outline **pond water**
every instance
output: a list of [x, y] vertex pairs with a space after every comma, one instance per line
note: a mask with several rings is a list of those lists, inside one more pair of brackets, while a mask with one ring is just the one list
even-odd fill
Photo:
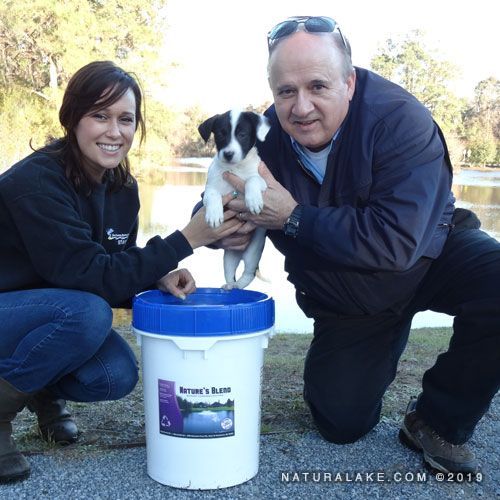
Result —
[[[140, 229], [138, 239], [139, 245], [144, 245], [148, 239], [157, 234], [166, 235], [185, 226], [189, 219], [192, 208], [199, 199], [204, 187], [206, 176], [207, 159], [190, 159], [159, 171], [155, 185], [140, 181], [141, 211]], [[268, 240], [266, 244], [260, 264], [261, 273], [266, 282], [256, 278], [248, 288], [271, 295], [276, 301], [276, 316], [275, 331], [281, 333], [312, 333], [312, 320], [306, 317], [295, 303], [294, 287], [288, 282], [283, 267], [284, 259]], [[485, 171], [463, 170], [455, 175], [453, 189], [458, 206], [474, 210], [481, 220], [483, 229], [495, 238], [500, 240], [500, 169], [496, 171]], [[181, 262], [181, 266], [190, 269], [199, 287], [220, 287], [224, 282], [222, 263], [222, 251], [200, 248], [191, 256]], [[436, 326], [451, 326], [453, 317], [428, 311], [416, 315], [412, 324], [413, 328]]]
[[216, 411], [206, 410], [204, 411], [196, 412], [196, 411], [189, 413], [183, 418], [183, 433], [187, 434], [198, 435], [206, 434], [210, 435], [214, 435], [227, 433], [233, 431], [234, 411], [230, 410], [224, 410]]

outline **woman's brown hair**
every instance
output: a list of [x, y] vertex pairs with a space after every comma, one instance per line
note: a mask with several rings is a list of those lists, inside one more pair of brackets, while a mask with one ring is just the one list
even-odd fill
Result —
[[[143, 103], [142, 94], [138, 81], [131, 74], [126, 72], [110, 61], [95, 61], [79, 69], [72, 77], [68, 83], [59, 112], [59, 119], [65, 133], [61, 143], [62, 158], [68, 179], [72, 182], [76, 189], [89, 193], [95, 183], [91, 178], [84, 167], [82, 160], [82, 155], [76, 137], [75, 130], [82, 117], [89, 113], [93, 112], [111, 105], [117, 101], [130, 89], [134, 92], [136, 107], [136, 130], [140, 127], [140, 143], [144, 140], [146, 131], [143, 114]], [[113, 171], [109, 177], [110, 189], [116, 190], [132, 181], [128, 156]]]

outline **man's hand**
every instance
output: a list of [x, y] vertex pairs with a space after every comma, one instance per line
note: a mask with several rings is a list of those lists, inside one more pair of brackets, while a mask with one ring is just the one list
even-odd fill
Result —
[[178, 269], [167, 274], [158, 280], [157, 285], [158, 289], [171, 294], [183, 300], [185, 299], [187, 295], [193, 293], [196, 289], [195, 281], [190, 272], [186, 269]]
[[[259, 227], [263, 227], [267, 229], [281, 229], [293, 210], [298, 204], [287, 190], [279, 183], [276, 180], [262, 161], [259, 166], [259, 173], [264, 179], [267, 185], [267, 189], [263, 193], [264, 206], [260, 214], [251, 214], [245, 205], [244, 196], [239, 196], [235, 199], [228, 202], [227, 207], [234, 212], [237, 212], [239, 220], [250, 222]], [[223, 178], [228, 182], [240, 193], [244, 193], [245, 182], [234, 174], [226, 172]]]

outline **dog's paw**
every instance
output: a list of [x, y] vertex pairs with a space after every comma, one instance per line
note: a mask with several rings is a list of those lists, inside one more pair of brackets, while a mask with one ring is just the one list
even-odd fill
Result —
[[225, 283], [222, 287], [222, 289], [227, 290], [228, 290], [228, 291], [233, 289], [235, 284], [234, 282], [232, 283]]
[[259, 214], [262, 210], [264, 205], [262, 195], [260, 191], [256, 193], [248, 194], [245, 197], [245, 203], [250, 212], [254, 214]]
[[205, 219], [207, 223], [210, 227], [215, 228], [221, 225], [224, 221], [224, 217], [223, 210], [216, 207], [207, 207], [206, 210]]

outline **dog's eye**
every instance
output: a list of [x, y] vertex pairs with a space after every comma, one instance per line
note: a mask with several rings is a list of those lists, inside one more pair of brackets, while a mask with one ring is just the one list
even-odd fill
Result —
[[241, 129], [236, 131], [236, 136], [239, 138], [244, 138], [249, 134], [244, 130]]
[[224, 129], [221, 129], [214, 133], [214, 137], [217, 139], [222, 140], [229, 136], [229, 131]]

